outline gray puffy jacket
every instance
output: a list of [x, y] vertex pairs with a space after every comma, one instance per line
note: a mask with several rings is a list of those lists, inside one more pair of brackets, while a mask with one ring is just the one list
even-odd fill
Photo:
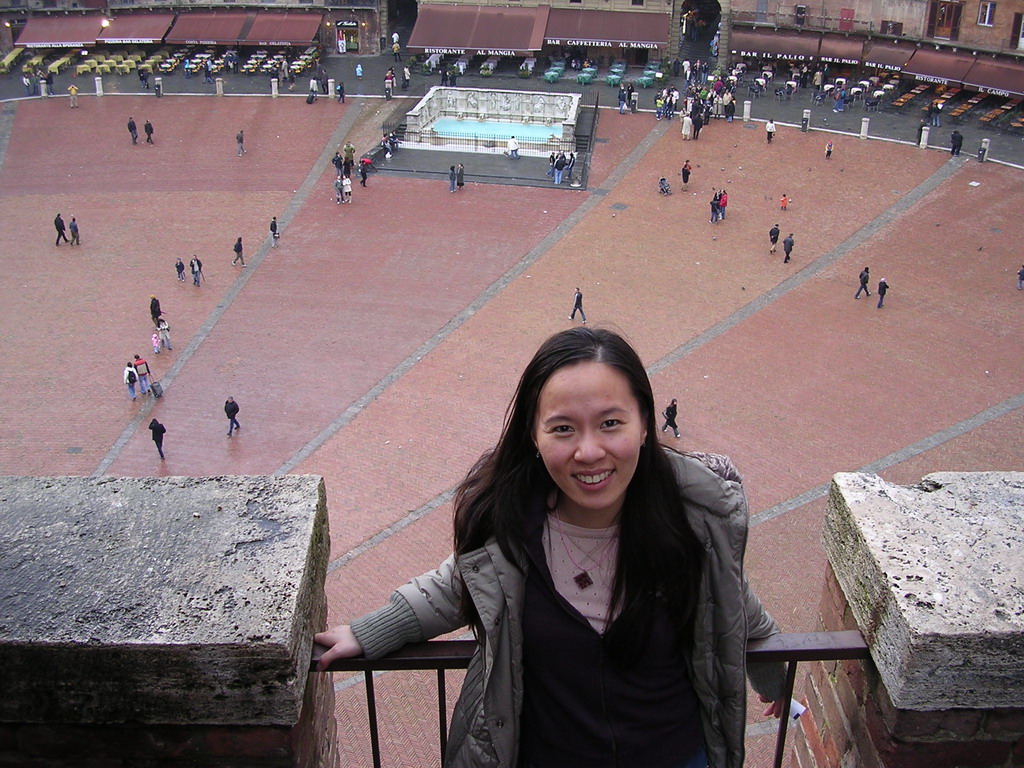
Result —
[[[461, 558], [449, 557], [437, 570], [417, 577], [396, 591], [388, 605], [350, 624], [368, 659], [381, 657], [412, 641], [416, 643], [463, 627], [459, 606], [461, 586], [455, 570], [459, 571], [484, 626], [483, 640], [470, 662], [458, 702], [453, 712], [445, 763], [446, 768], [513, 768], [517, 765], [518, 729], [523, 693], [521, 622], [525, 572], [507, 560], [494, 540]], [[706, 551], [699, 594], [694, 646], [688, 661], [689, 676], [700, 701], [705, 745], [711, 768], [739, 768], [743, 765], [746, 710], [745, 672], [756, 691], [775, 701], [783, 696], [785, 671], [782, 664], [745, 665], [747, 639], [760, 639], [780, 631], [749, 587], [742, 570], [747, 534], [747, 508], [742, 486], [727, 469], [732, 465], [718, 457], [678, 455], [669, 451], [690, 524]]]

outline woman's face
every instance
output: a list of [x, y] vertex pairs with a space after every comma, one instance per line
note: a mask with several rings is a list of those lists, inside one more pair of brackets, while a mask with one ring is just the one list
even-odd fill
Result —
[[585, 362], [558, 369], [547, 381], [540, 393], [534, 430], [534, 439], [546, 468], [562, 493], [558, 512], [565, 521], [584, 527], [604, 528], [615, 522], [623, 504], [628, 486], [635, 472], [641, 448], [647, 436], [645, 418], [625, 376], [605, 363]]

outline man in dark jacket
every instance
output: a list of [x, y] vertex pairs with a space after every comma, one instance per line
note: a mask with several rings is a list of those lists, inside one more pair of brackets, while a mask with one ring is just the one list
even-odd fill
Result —
[[155, 326], [157, 325], [162, 313], [159, 300], [153, 295], [151, 295], [150, 308], [151, 317]]
[[788, 263], [791, 258], [791, 253], [795, 243], [792, 232], [783, 240], [783, 245], [785, 254], [784, 263]]
[[889, 287], [885, 278], [882, 278], [878, 285], [877, 290], [879, 297], [877, 308], [883, 308], [884, 299]]
[[127, 124], [127, 128], [131, 136], [133, 145], [137, 144], [138, 132], [136, 124], [133, 118], [129, 117]]
[[868, 286], [870, 278], [869, 271], [869, 267], [865, 266], [859, 276], [860, 285], [854, 299], [858, 299], [862, 291], [868, 296], [871, 295]]
[[770, 253], [775, 253], [778, 241], [780, 234], [780, 230], [778, 224], [776, 224], [769, 230], [769, 237], [771, 246], [770, 249]]
[[54, 225], [57, 233], [56, 238], [56, 245], [59, 246], [62, 238], [65, 242], [69, 242], [66, 233], [66, 226], [59, 212], [54, 219]]
[[163, 439], [167, 429], [154, 417], [149, 424], [149, 428], [152, 434], [152, 438], [155, 444], [161, 459], [164, 460], [165, 458], [162, 448]]
[[951, 156], [955, 157], [960, 155], [963, 142], [963, 136], [958, 130], [954, 130], [951, 135]]
[[228, 437], [232, 437], [233, 429], [241, 429], [236, 417], [239, 411], [239, 405], [234, 401], [233, 397], [228, 397], [224, 406], [224, 410], [226, 415], [229, 420], [229, 431], [227, 434]]

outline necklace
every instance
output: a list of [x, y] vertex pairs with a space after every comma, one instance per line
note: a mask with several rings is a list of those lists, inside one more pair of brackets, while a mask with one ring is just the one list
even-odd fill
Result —
[[[557, 507], [553, 512], [560, 539], [570, 562], [580, 571], [572, 578], [580, 590], [584, 590], [590, 587], [594, 582], [587, 569], [575, 560], [569, 547], [564, 535], [558, 513]], [[587, 557], [595, 563], [594, 570], [600, 569], [612, 550], [613, 537], [605, 545], [605, 552], [598, 560], [594, 559], [593, 553], [586, 553]]]

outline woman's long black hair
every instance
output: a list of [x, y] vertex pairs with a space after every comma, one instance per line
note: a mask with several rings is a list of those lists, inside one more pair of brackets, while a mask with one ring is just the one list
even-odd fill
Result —
[[[510, 562], [521, 563], [527, 511], [539, 496], [545, 496], [556, 486], [537, 454], [534, 437], [540, 392], [548, 380], [560, 368], [586, 362], [602, 362], [624, 374], [638, 402], [646, 429], [646, 438], [620, 514], [619, 548], [610, 615], [618, 615], [604, 637], [613, 659], [624, 665], [642, 654], [659, 600], [665, 605], [682, 648], [691, 642], [697, 594], [700, 582], [702, 549], [686, 518], [681, 497], [669, 460], [657, 439], [656, 411], [650, 382], [639, 356], [622, 337], [608, 330], [579, 327], [553, 335], [543, 343], [523, 373], [507, 413], [504, 429], [495, 448], [482, 456], [459, 487], [455, 496], [454, 545], [457, 556], [483, 547], [493, 536]], [[480, 633], [480, 620], [468, 597], [462, 606], [466, 621]]]

